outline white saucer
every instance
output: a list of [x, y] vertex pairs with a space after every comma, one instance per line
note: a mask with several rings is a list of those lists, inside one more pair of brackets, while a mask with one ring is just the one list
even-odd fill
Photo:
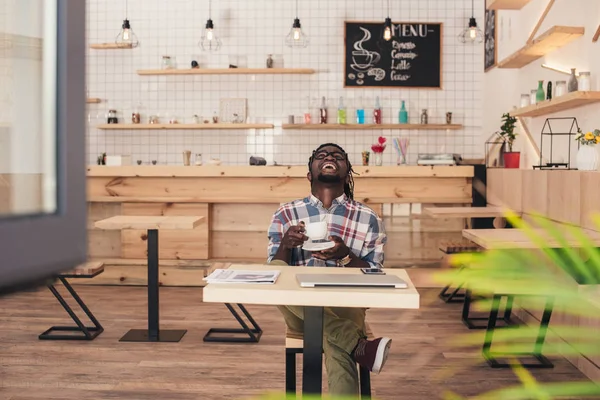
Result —
[[332, 248], [335, 246], [335, 242], [331, 241], [323, 242], [319, 242], [315, 243], [311, 241], [306, 241], [302, 246], [303, 250], [308, 251], [320, 251]]

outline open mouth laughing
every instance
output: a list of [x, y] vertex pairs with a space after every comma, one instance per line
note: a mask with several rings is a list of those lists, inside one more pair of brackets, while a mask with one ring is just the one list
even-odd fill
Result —
[[338, 171], [338, 167], [336, 163], [331, 161], [327, 161], [323, 163], [320, 168], [321, 172], [336, 172]]

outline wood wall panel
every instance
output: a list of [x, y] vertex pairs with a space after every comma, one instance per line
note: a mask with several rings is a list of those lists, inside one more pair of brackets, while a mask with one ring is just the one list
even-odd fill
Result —
[[101, 230], [94, 227], [95, 222], [104, 219], [114, 216], [121, 215], [121, 204], [103, 203], [88, 203], [87, 212], [88, 253], [88, 257], [93, 258], [119, 258], [121, 255], [121, 235], [119, 231], [111, 231]]
[[211, 211], [211, 219], [212, 223], [211, 228], [213, 231], [226, 232], [263, 232], [267, 232], [273, 216], [279, 207], [279, 203], [271, 204], [250, 204], [246, 205], [234, 204], [213, 204]]
[[[546, 196], [548, 204], [548, 216], [552, 219], [557, 221], [575, 224], [579, 225], [581, 216], [581, 188], [580, 183], [581, 173], [578, 171], [541, 171], [547, 173], [548, 185], [548, 192]], [[534, 188], [523, 188], [530, 191]], [[540, 197], [543, 195], [539, 193], [536, 196]]]
[[[522, 211], [524, 219], [529, 219], [528, 214], [538, 212], [555, 221], [580, 225], [585, 228], [596, 230], [600, 230], [591, 220], [591, 216], [600, 213], [600, 171], [553, 170], [536, 170], [502, 169], [488, 169], [488, 203], [494, 205], [512, 205], [515, 211]], [[521, 196], [521, 202], [517, 201], [516, 196]], [[517, 204], [521, 208], [514, 208]], [[520, 181], [520, 187], [516, 186]]]
[[487, 169], [487, 187], [486, 191], [489, 204], [508, 207], [517, 212], [522, 212], [522, 170], [516, 169], [492, 168]]
[[266, 261], [268, 256], [267, 250], [268, 242], [267, 232], [235, 232], [213, 231], [210, 239], [211, 253], [211, 257], [217, 259], [238, 259], [259, 260]]
[[600, 227], [592, 221], [592, 216], [600, 213], [600, 172], [582, 172], [580, 180], [581, 193], [580, 220], [582, 226], [589, 229], [600, 230]]
[[[122, 207], [122, 215], [147, 216], [200, 216], [205, 217], [204, 222], [194, 230], [164, 230], [159, 232], [159, 259], [192, 260], [196, 259], [203, 260], [209, 259], [209, 236], [210, 218], [209, 205], [205, 203], [124, 203]], [[143, 230], [121, 230], [121, 257], [131, 259], [147, 258], [147, 232]]]
[[522, 173], [522, 187], [521, 192], [523, 197], [522, 202], [522, 211], [526, 210], [531, 213], [535, 212], [546, 216], [548, 212], [548, 183], [547, 174], [539, 174], [540, 171], [528, 170], [524, 170]]
[[[88, 197], [93, 200], [111, 197], [137, 198], [135, 199], [174, 197], [190, 202], [223, 203], [263, 203], [286, 202], [307, 196], [308, 185], [305, 178], [229, 178], [225, 179], [215, 178], [109, 178], [97, 177], [88, 179]], [[361, 181], [355, 190], [355, 199], [367, 204], [396, 203], [421, 203], [425, 202], [446, 203], [472, 203], [470, 178], [369, 178]]]

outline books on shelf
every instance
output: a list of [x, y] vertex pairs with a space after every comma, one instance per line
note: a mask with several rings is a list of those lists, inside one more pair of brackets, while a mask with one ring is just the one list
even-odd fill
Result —
[[238, 283], [269, 284], [274, 284], [277, 280], [281, 272], [276, 270], [270, 271], [233, 270], [231, 269], [217, 269], [204, 279], [208, 283], [220, 283], [227, 284]]

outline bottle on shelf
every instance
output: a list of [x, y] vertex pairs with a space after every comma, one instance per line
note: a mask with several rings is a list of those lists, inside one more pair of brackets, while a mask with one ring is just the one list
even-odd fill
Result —
[[425, 125], [428, 124], [428, 111], [427, 109], [423, 109], [422, 111], [421, 118], [420, 117], [421, 124]]
[[401, 108], [399, 112], [399, 123], [402, 124], [407, 124], [408, 122], [408, 113], [405, 106], [405, 102], [406, 101], [402, 100]]
[[377, 96], [374, 110], [373, 115], [373, 120], [374, 124], [382, 124], [382, 111], [380, 105], [379, 97]]
[[347, 122], [347, 112], [345, 107], [343, 103], [343, 98], [344, 97], [340, 96], [339, 101], [339, 103], [337, 115], [337, 123], [340, 124], [346, 124]]
[[359, 103], [357, 107], [356, 114], [357, 120], [357, 124], [364, 124], [365, 122], [365, 112], [363, 104], [362, 98], [363, 97], [359, 98]]
[[307, 124], [311, 124], [312, 120], [311, 111], [311, 99], [309, 95], [307, 102], [307, 107], [304, 113], [304, 123]]
[[324, 97], [323, 95], [320, 110], [320, 123], [323, 124], [327, 124], [327, 111], [325, 95]]
[[541, 81], [538, 81], [538, 88], [536, 94], [536, 103], [542, 102], [544, 101], [546, 96], [544, 90], [543, 85], [544, 81], [543, 80], [539, 80]]

